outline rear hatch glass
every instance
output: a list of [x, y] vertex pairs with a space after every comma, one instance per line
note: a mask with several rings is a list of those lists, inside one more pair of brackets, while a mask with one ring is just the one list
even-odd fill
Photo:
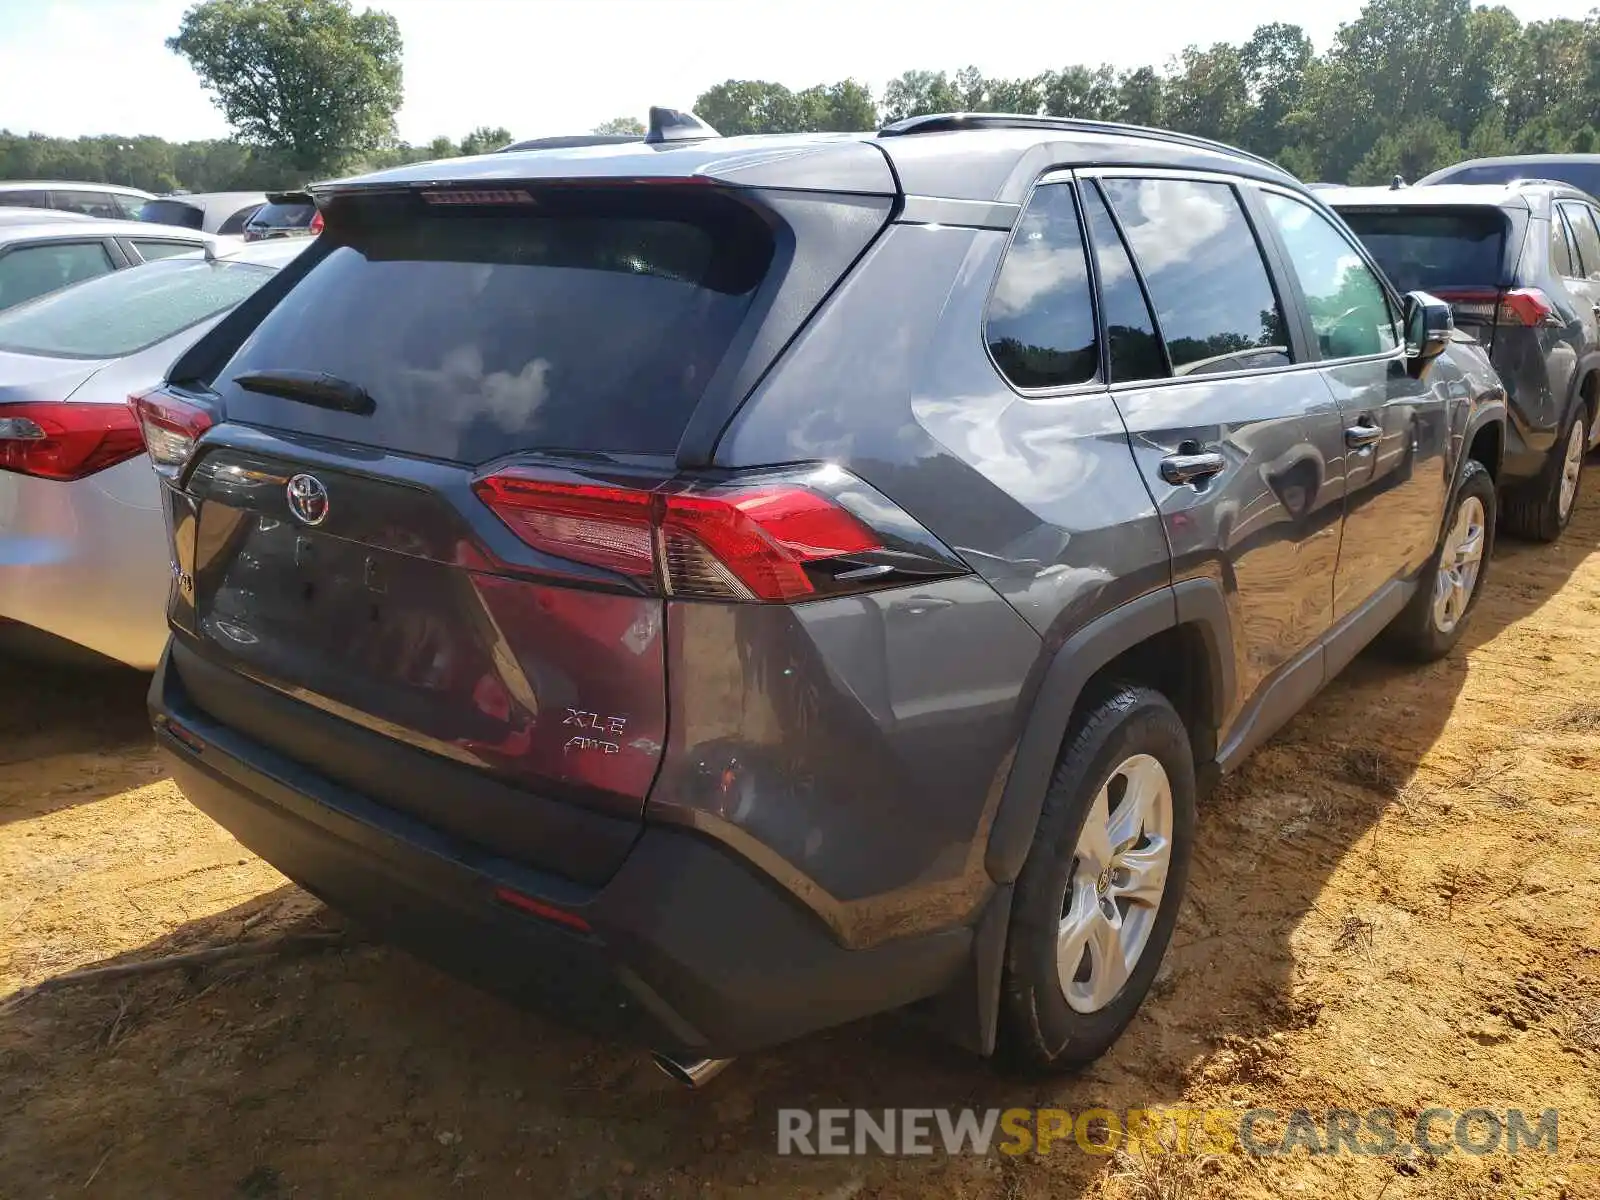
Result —
[[[329, 251], [243, 345], [213, 385], [230, 420], [323, 435], [410, 454], [478, 464], [515, 450], [671, 454], [743, 319], [772, 259], [772, 241], [767, 228], [732, 200], [648, 195], [566, 196], [527, 205], [426, 208], [416, 196], [371, 202], [353, 225], [335, 206], [329, 218]], [[231, 381], [245, 373], [286, 370], [324, 373], [356, 385], [373, 398], [370, 416], [331, 411], [242, 389]]]
[[1501, 210], [1488, 206], [1452, 208], [1397, 207], [1385, 210], [1340, 210], [1345, 221], [1362, 240], [1397, 289], [1403, 293], [1418, 290], [1434, 292], [1465, 288], [1499, 287], [1504, 281], [1504, 244], [1508, 222]]

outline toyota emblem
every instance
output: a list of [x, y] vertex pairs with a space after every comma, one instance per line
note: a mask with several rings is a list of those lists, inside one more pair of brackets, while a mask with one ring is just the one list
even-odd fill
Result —
[[329, 509], [329, 498], [326, 488], [320, 480], [308, 474], [297, 474], [289, 480], [286, 488], [288, 504], [291, 512], [299, 521], [310, 526], [320, 525], [327, 517]]

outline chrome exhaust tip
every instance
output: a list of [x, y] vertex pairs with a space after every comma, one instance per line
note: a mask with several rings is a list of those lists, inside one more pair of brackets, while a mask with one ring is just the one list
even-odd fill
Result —
[[690, 1089], [698, 1089], [717, 1076], [735, 1060], [730, 1058], [716, 1059], [709, 1058], [681, 1060], [660, 1052], [652, 1052], [651, 1057], [656, 1067], [673, 1080]]

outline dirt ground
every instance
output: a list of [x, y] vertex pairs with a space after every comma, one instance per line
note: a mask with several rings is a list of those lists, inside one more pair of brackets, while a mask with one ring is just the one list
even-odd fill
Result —
[[[190, 807], [159, 767], [143, 723], [142, 678], [8, 668], [0, 694], [0, 1196], [417, 1196], [951, 1198], [1156, 1200], [1292, 1195], [1369, 1198], [1600, 1197], [1600, 528], [1600, 476], [1590, 475], [1590, 498], [1559, 547], [1502, 543], [1466, 643], [1446, 661], [1419, 671], [1366, 655], [1218, 792], [1204, 812], [1191, 893], [1158, 991], [1114, 1052], [1083, 1077], [1043, 1084], [1011, 1081], [896, 1018], [880, 1018], [741, 1061], [699, 1094], [671, 1085], [639, 1054], [552, 1026], [359, 937]], [[1048, 1156], [781, 1159], [775, 1152], [780, 1107], [1270, 1107], [1275, 1110], [1392, 1107], [1408, 1119], [1426, 1107], [1560, 1109], [1557, 1154], [1094, 1156], [1059, 1146]], [[339, 947], [15, 995], [64, 971], [311, 929], [347, 932]]]

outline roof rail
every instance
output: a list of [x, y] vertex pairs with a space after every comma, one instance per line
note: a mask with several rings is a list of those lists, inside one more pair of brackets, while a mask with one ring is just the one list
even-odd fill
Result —
[[1144, 126], [1097, 120], [1063, 117], [992, 113], [944, 113], [906, 118], [882, 127], [878, 136], [897, 136], [913, 134], [981, 129], [1028, 129], [1096, 133], [1148, 138], [1216, 151], [1253, 161], [1280, 171], [1284, 168], [1266, 158], [1224, 143], [1194, 135]]

